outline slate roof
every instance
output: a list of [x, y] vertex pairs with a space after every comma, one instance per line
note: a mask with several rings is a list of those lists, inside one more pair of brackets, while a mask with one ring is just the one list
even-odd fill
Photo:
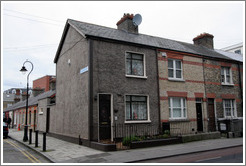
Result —
[[243, 62], [243, 55], [235, 53], [225, 51], [221, 50], [217, 50], [217, 48], [215, 51], [226, 56], [231, 58], [237, 61]]
[[147, 46], [154, 47], [152, 48], [166, 49], [183, 52], [195, 54], [204, 56], [208, 57], [224, 59], [229, 60], [235, 60], [220, 53], [212, 49], [209, 49], [205, 47], [173, 40], [158, 37], [142, 34], [138, 34], [130, 33], [125, 31], [107, 27], [97, 25], [83, 22], [70, 19], [68, 19], [64, 30], [63, 35], [54, 60], [55, 64], [57, 62], [62, 45], [63, 41], [65, 38], [66, 33], [68, 26], [69, 25], [70, 25], [78, 31], [82, 36], [87, 37], [94, 37], [107, 39], [137, 44]]
[[[51, 90], [46, 92], [45, 92], [35, 97], [32, 97], [28, 98], [28, 106], [31, 106], [38, 105], [38, 101], [42, 99], [47, 98], [55, 94], [56, 92]], [[15, 110], [17, 109], [26, 107], [26, 100], [22, 101], [21, 101], [17, 103], [16, 103], [11, 106], [7, 108], [2, 112], [5, 112]]]

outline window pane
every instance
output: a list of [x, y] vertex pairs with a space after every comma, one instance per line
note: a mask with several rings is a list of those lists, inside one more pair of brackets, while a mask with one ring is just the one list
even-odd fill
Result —
[[143, 61], [136, 60], [132, 60], [132, 74], [135, 75], [143, 76]]
[[176, 70], [176, 78], [181, 78], [181, 71], [180, 70]]
[[130, 96], [126, 96], [126, 101], [130, 101]]
[[132, 102], [132, 116], [133, 118], [131, 119], [136, 120], [147, 120], [147, 104], [144, 102]]
[[173, 60], [168, 60], [168, 68], [173, 68]]
[[168, 69], [168, 77], [173, 78], [174, 77], [173, 73], [173, 69]]
[[146, 101], [146, 96], [132, 96], [132, 101]]
[[225, 68], [226, 70], [226, 74], [229, 75], [230, 73], [229, 68]]
[[126, 105], [126, 120], [131, 120], [130, 115], [130, 103], [127, 102]]
[[224, 67], [221, 67], [221, 75], [224, 75]]
[[171, 108], [169, 108], [169, 118], [171, 118]]
[[230, 76], [226, 76], [226, 82], [229, 83], [230, 83]]
[[176, 118], [180, 118], [181, 116], [181, 108], [174, 108], [173, 111], [173, 117]]
[[180, 107], [181, 109], [181, 105], [180, 98], [173, 98], [173, 107]]
[[126, 65], [126, 71], [128, 75], [131, 75], [131, 60], [128, 60], [127, 58]]
[[175, 63], [176, 61], [176, 69], [181, 69], [181, 61], [177, 61], [176, 59]]
[[131, 54], [130, 53], [126, 53], [126, 57], [127, 59], [131, 59]]
[[183, 112], [183, 117], [186, 117], [186, 109], [184, 107]]
[[143, 55], [136, 54], [132, 54], [132, 59], [144, 60], [143, 59]]
[[225, 110], [226, 112], [226, 116], [231, 116], [231, 109], [230, 108], [226, 108]]

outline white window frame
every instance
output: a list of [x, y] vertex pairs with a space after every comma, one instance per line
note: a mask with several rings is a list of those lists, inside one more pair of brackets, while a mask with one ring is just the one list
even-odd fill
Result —
[[[169, 114], [169, 119], [187, 119], [187, 106], [186, 98], [182, 97], [169, 97], [168, 100], [170, 100], [169, 111], [170, 109], [169, 113], [170, 115]], [[180, 99], [181, 103], [181, 117], [173, 117], [173, 107], [174, 109], [173, 104], [173, 99], [176, 98]], [[185, 108], [185, 117], [184, 114], [184, 108]], [[185, 105], [186, 107], [184, 107], [184, 103], [185, 103]]]
[[[125, 51], [125, 76], [127, 77], [140, 78], [147, 79], [146, 72], [146, 65], [145, 54], [144, 53], [129, 51]], [[135, 75], [131, 75], [127, 74], [127, 53], [131, 53], [136, 54], [143, 55], [143, 71], [144, 73], [143, 74], [145, 75], [141, 76]]]
[[[167, 62], [167, 67], [168, 65], [168, 61], [171, 60], [173, 63], [173, 68], [169, 68], [168, 66], [168, 78], [170, 80], [176, 80], [181, 81], [179, 80], [183, 81], [183, 67], [182, 60], [178, 59], [171, 59], [169, 58]], [[176, 61], [180, 61], [181, 63], [181, 78], [177, 78], [176, 75]], [[169, 69], [172, 69], [173, 71], [173, 77], [169, 77]]]
[[[221, 70], [223, 70], [224, 77], [224, 81], [223, 83], [221, 78], [221, 84], [224, 85], [235, 85], [233, 83], [232, 74], [231, 67], [221, 66]], [[227, 82], [226, 77], [226, 72], [225, 68], [229, 68], [229, 70], [230, 82]], [[221, 76], [222, 78], [222, 75]]]
[[[234, 99], [223, 99], [223, 104], [224, 118], [230, 118], [228, 119], [233, 118], [237, 118], [237, 112], [236, 103]], [[226, 115], [226, 111], [225, 100], [229, 100], [230, 102], [230, 107], [227, 108], [230, 108], [231, 112], [230, 114], [232, 115], [228, 116]]]
[[[134, 94], [125, 94], [124, 99], [125, 107], [125, 123], [149, 123], [151, 122], [150, 117], [149, 101], [149, 97], [148, 95]], [[147, 97], [147, 120], [126, 120], [126, 114], [127, 110], [126, 109], [127, 109], [126, 102], [126, 96], [136, 96], [143, 97]]]
[[43, 108], [41, 107], [40, 106], [38, 114], [41, 115], [43, 115]]

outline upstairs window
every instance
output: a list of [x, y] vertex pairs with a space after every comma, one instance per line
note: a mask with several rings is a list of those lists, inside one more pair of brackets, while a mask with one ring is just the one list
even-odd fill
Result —
[[128, 52], [126, 54], [126, 74], [130, 76], [145, 76], [144, 59], [144, 54], [141, 54]]
[[230, 68], [231, 67], [221, 67], [221, 80], [222, 84], [232, 84], [232, 74]]
[[182, 72], [182, 61], [180, 60], [168, 59], [168, 78], [175, 79], [183, 79]]
[[223, 101], [224, 115], [224, 117], [237, 117], [236, 113], [235, 104], [235, 100], [230, 99], [226, 99], [224, 100]]

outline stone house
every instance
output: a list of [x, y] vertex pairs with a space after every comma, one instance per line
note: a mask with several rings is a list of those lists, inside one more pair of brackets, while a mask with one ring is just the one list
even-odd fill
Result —
[[[83, 144], [90, 145], [90, 141], [98, 141], [120, 137], [124, 137], [126, 132], [123, 128], [134, 125], [136, 134], [140, 134], [141, 127], [146, 128], [145, 134], [158, 134], [168, 129], [173, 134], [185, 134], [218, 130], [216, 123], [217, 118], [225, 118], [221, 112], [228, 110], [226, 102], [236, 103], [238, 117], [242, 116], [242, 97], [239, 93], [242, 86], [238, 86], [240, 71], [236, 66], [242, 63], [213, 50], [213, 36], [209, 34], [203, 34], [194, 39], [194, 44], [185, 43], [138, 33], [138, 27], [132, 23], [133, 15], [125, 14], [117, 23], [117, 29], [110, 28], [69, 19], [67, 20], [55, 58], [56, 68], [56, 109], [50, 112], [50, 116], [52, 124], [48, 131], [55, 136], [76, 140], [80, 137]], [[227, 65], [231, 66], [230, 72], [234, 73], [230, 76], [235, 86], [222, 85], [221, 79], [226, 77]], [[212, 108], [214, 109], [215, 128], [211, 128], [212, 122], [210, 113]], [[122, 133], [118, 132], [117, 126], [122, 126]], [[221, 108], [223, 99], [225, 99], [225, 106]], [[153, 133], [147, 133], [154, 130], [150, 126], [157, 130]], [[232, 91], [225, 89], [230, 87]], [[215, 73], [211, 70], [216, 69]]]

